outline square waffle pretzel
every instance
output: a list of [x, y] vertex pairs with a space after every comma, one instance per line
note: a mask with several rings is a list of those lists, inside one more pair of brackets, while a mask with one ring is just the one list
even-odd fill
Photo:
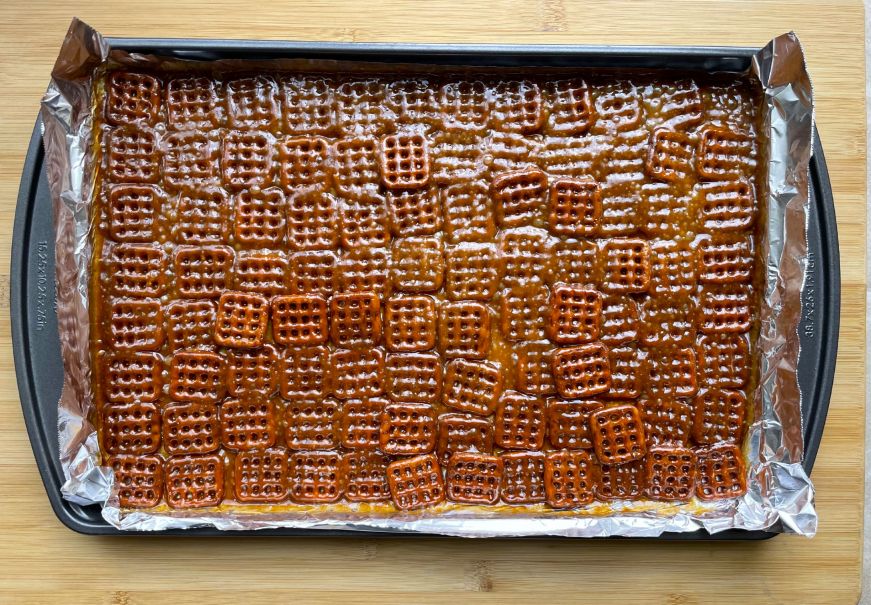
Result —
[[548, 322], [548, 335], [553, 342], [561, 344], [577, 344], [595, 340], [599, 337], [602, 317], [602, 294], [594, 289], [561, 284], [554, 287], [551, 294]]
[[227, 399], [220, 405], [221, 435], [221, 440], [224, 447], [231, 450], [245, 451], [250, 450], [260, 450], [271, 447], [275, 444], [278, 433], [278, 416], [274, 404], [264, 397], [255, 397], [246, 399]]
[[696, 315], [695, 304], [692, 298], [674, 295], [654, 298], [648, 298], [641, 303], [640, 312], [642, 320], [641, 324], [640, 339], [642, 343], [650, 347], [692, 346], [696, 327]]
[[650, 279], [650, 248], [647, 241], [640, 239], [615, 239], [606, 240], [602, 250], [604, 270], [602, 287], [612, 293], [639, 293], [647, 291]]
[[517, 355], [516, 368], [516, 387], [519, 391], [533, 395], [548, 395], [556, 392], [553, 374], [553, 355], [555, 350], [552, 344], [548, 342], [525, 342], [516, 346], [515, 351]]
[[610, 399], [635, 399], [639, 397], [647, 380], [649, 372], [649, 365], [647, 353], [632, 346], [609, 347], [608, 356], [611, 373], [611, 381], [610, 388], [605, 396]]
[[441, 469], [435, 454], [425, 454], [409, 458], [400, 459], [389, 464], [387, 470], [388, 482], [394, 503], [400, 510], [408, 510], [432, 506], [443, 502], [445, 497], [445, 488]]
[[595, 119], [589, 87], [582, 80], [558, 80], [545, 87], [546, 103], [549, 108], [545, 129], [550, 133], [564, 135], [577, 135], [585, 133]]
[[374, 348], [349, 350], [337, 349], [332, 352], [330, 360], [330, 375], [332, 386], [332, 391], [335, 397], [342, 400], [370, 397], [382, 394], [384, 390], [384, 354], [380, 348]]
[[180, 351], [173, 355], [170, 362], [168, 395], [177, 401], [217, 403], [223, 396], [226, 388], [226, 364], [224, 358], [216, 353], [204, 351]]
[[426, 186], [430, 179], [430, 160], [427, 139], [419, 133], [405, 133], [385, 136], [381, 141], [379, 160], [381, 171], [381, 181], [385, 187], [391, 190], [402, 189], [416, 189]]
[[381, 419], [380, 438], [380, 450], [389, 455], [408, 455], [425, 454], [431, 452], [435, 447], [437, 435], [435, 410], [432, 405], [420, 403], [391, 403], [385, 406]]
[[244, 452], [236, 454], [234, 461], [234, 483], [236, 499], [241, 502], [274, 503], [283, 501], [287, 496], [288, 472], [288, 452], [281, 448], [272, 448], [264, 451]]
[[166, 406], [163, 411], [163, 447], [169, 455], [184, 454], [204, 454], [217, 450], [220, 446], [220, 434], [221, 430], [217, 405], [213, 403], [193, 402], [186, 403], [172, 403]]
[[361, 400], [352, 400], [344, 402], [340, 427], [341, 441], [343, 446], [350, 449], [374, 450], [380, 447], [380, 439], [382, 416], [387, 403], [384, 399], [375, 397]]
[[389, 463], [389, 458], [380, 452], [360, 451], [352, 451], [343, 455], [341, 474], [345, 477], [346, 485], [345, 498], [351, 502], [382, 502], [390, 499], [390, 490], [387, 478], [387, 467]]
[[438, 195], [438, 189], [432, 188], [426, 188], [418, 191], [409, 190], [389, 191], [386, 195], [388, 215], [392, 233], [398, 237], [436, 235], [442, 228], [442, 211]]
[[712, 126], [707, 126], [701, 130], [697, 160], [697, 169], [700, 176], [711, 180], [736, 179], [751, 172], [755, 166], [755, 152], [753, 139], [746, 133], [739, 130]]
[[546, 498], [545, 487], [545, 453], [537, 451], [520, 451], [501, 453], [503, 464], [503, 476], [501, 490], [501, 500], [508, 504], [530, 504], [544, 502]]
[[688, 238], [698, 231], [699, 215], [698, 190], [686, 191], [669, 182], [645, 182], [640, 187], [637, 209], [637, 217], [638, 226], [646, 235], [665, 239]]
[[263, 342], [269, 315], [268, 299], [261, 295], [241, 292], [225, 291], [219, 298], [214, 340], [219, 345], [234, 348], [247, 348], [260, 346]]
[[640, 316], [637, 302], [628, 296], [607, 296], [603, 298], [601, 327], [599, 339], [607, 345], [612, 346], [628, 343], [636, 340], [639, 334]]
[[698, 86], [692, 80], [685, 80], [662, 84], [662, 102], [659, 109], [659, 115], [663, 122], [664, 127], [678, 130], [691, 128], [696, 126], [702, 121], [704, 114], [704, 107]]
[[100, 379], [102, 383], [104, 395], [107, 401], [113, 403], [143, 403], [156, 401], [161, 394], [163, 382], [163, 357], [156, 353], [150, 352], [122, 352], [103, 356], [101, 360], [101, 368]]
[[494, 504], [498, 501], [503, 469], [502, 459], [497, 456], [468, 452], [452, 454], [445, 469], [445, 483], [447, 498], [455, 502], [473, 504]]
[[153, 125], [158, 119], [161, 103], [161, 82], [153, 76], [146, 74], [121, 71], [116, 71], [109, 74], [106, 91], [105, 114], [108, 121], [115, 124], [130, 124], [139, 123]]
[[385, 305], [384, 314], [384, 338], [387, 349], [391, 351], [404, 352], [427, 351], [435, 346], [437, 321], [435, 300], [428, 296], [404, 296], [389, 298]]
[[722, 441], [729, 441], [740, 443], [744, 433], [744, 423], [746, 414], [747, 398], [743, 391], [711, 388], [701, 390], [695, 397], [693, 406], [694, 410], [692, 424], [692, 438], [695, 443], [701, 445], [712, 445]]
[[650, 255], [651, 275], [649, 292], [655, 296], [685, 296], [695, 293], [698, 282], [697, 272], [698, 270], [697, 251], [693, 242], [686, 240], [653, 240], [650, 247]]
[[496, 408], [494, 422], [494, 433], [495, 443], [504, 449], [519, 450], [537, 450], [542, 448], [546, 431], [545, 414], [545, 403], [543, 399], [513, 391], [506, 391], [502, 395]]
[[337, 133], [338, 124], [337, 111], [334, 92], [334, 84], [328, 79], [320, 77], [288, 77], [281, 82], [283, 117], [283, 124], [287, 131], [296, 134], [331, 136]]
[[225, 246], [178, 246], [173, 253], [173, 266], [176, 278], [175, 283], [179, 296], [187, 298], [218, 298], [231, 283], [232, 271], [235, 259], [235, 254], [232, 248]]
[[504, 265], [500, 257], [498, 248], [492, 244], [462, 243], [448, 248], [445, 254], [445, 295], [452, 300], [488, 300], [494, 296], [500, 284]]
[[647, 450], [647, 445], [644, 428], [637, 408], [632, 405], [622, 405], [593, 412], [591, 418], [592, 439], [597, 459], [603, 464], [621, 464], [643, 458]]
[[703, 283], [733, 283], [750, 282], [753, 272], [754, 262], [753, 247], [749, 237], [707, 237], [700, 240], [698, 254], [698, 262], [699, 280]]
[[447, 358], [465, 357], [471, 359], [481, 359], [486, 357], [490, 344], [490, 328], [491, 322], [489, 309], [478, 302], [451, 302], [442, 304], [439, 313], [439, 324], [438, 328], [439, 344], [442, 354]]
[[339, 203], [333, 195], [319, 188], [305, 188], [293, 192], [287, 197], [286, 216], [287, 240], [288, 248], [295, 251], [308, 250], [330, 250], [336, 247], [339, 241]]
[[547, 177], [541, 170], [530, 168], [501, 174], [494, 178], [490, 187], [490, 193], [494, 203], [494, 207], [498, 223], [504, 227], [517, 227], [531, 223], [544, 212], [548, 186]]
[[530, 227], [504, 230], [499, 236], [498, 241], [504, 268], [502, 283], [505, 287], [517, 290], [531, 290], [542, 286], [550, 280], [553, 264], [553, 239], [546, 230]]
[[230, 203], [226, 192], [218, 187], [195, 187], [181, 192], [175, 201], [176, 222], [172, 228], [172, 234], [174, 241], [178, 244], [223, 244], [229, 242], [230, 224]]
[[231, 127], [237, 128], [273, 130], [279, 125], [279, 103], [278, 85], [272, 78], [261, 76], [233, 80], [227, 83], [226, 88], [228, 122]]
[[597, 163], [601, 160], [603, 145], [607, 139], [602, 135], [571, 136], [555, 135], [545, 135], [533, 149], [536, 155], [532, 158], [537, 166], [554, 178], [580, 179], [584, 180], [597, 173]]
[[161, 443], [161, 418], [159, 412], [154, 404], [145, 402], [137, 403], [109, 404], [102, 410], [103, 436], [103, 449], [110, 454], [148, 454], [157, 452]]
[[702, 500], [713, 500], [729, 498], [736, 498], [744, 495], [747, 491], [745, 466], [743, 455], [739, 447], [733, 444], [726, 443], [699, 448], [695, 450], [697, 463], [696, 488], [696, 496]]
[[648, 445], [686, 445], [689, 439], [693, 420], [693, 412], [691, 406], [683, 401], [669, 397], [656, 397], [640, 401], [638, 406], [647, 439]]
[[289, 455], [289, 470], [288, 481], [290, 498], [293, 502], [302, 504], [311, 503], [315, 504], [335, 502], [341, 498], [344, 492], [345, 486], [344, 476], [341, 472], [342, 466], [342, 455], [335, 451], [310, 451], [308, 452], [294, 452]]
[[282, 251], [262, 250], [264, 251], [240, 251], [235, 260], [233, 287], [237, 290], [251, 292], [264, 295], [268, 298], [283, 294], [287, 291], [288, 260]]
[[407, 237], [396, 240], [393, 245], [390, 267], [390, 278], [394, 289], [405, 292], [434, 292], [440, 289], [444, 279], [445, 267], [444, 252], [441, 240], [434, 237]]
[[545, 491], [548, 504], [554, 508], [573, 508], [589, 504], [594, 500], [597, 481], [595, 464], [589, 452], [582, 450], [575, 451], [561, 450], [548, 453], [545, 460]]
[[179, 132], [167, 135], [164, 140], [163, 166], [163, 186], [169, 190], [177, 190], [213, 184], [218, 180], [219, 175], [218, 166], [219, 153], [218, 145], [210, 140], [205, 134], [194, 132]]
[[180, 130], [212, 130], [220, 125], [222, 118], [220, 111], [220, 102], [217, 82], [206, 77], [182, 77], [171, 79], [167, 85], [166, 103], [167, 119], [170, 127]]
[[599, 343], [590, 343], [574, 347], [557, 349], [553, 357], [553, 375], [557, 392], [562, 396], [568, 398], [583, 398], [607, 392], [611, 385], [611, 371], [607, 348]]
[[602, 266], [599, 261], [600, 254], [599, 249], [595, 241], [586, 240], [564, 239], [556, 242], [553, 249], [553, 269], [551, 279], [551, 285], [558, 283], [566, 283], [580, 285], [585, 285], [598, 288], [601, 281]]
[[608, 84], [599, 87], [594, 98], [594, 105], [597, 119], [594, 125], [594, 131], [601, 132], [620, 132], [631, 131], [640, 125], [642, 118], [642, 102], [641, 95], [635, 86], [627, 81], [619, 81], [612, 84]]
[[329, 350], [323, 346], [300, 348], [287, 348], [279, 361], [279, 389], [281, 397], [292, 402], [307, 401], [324, 397], [328, 393], [329, 363]]
[[724, 388], [741, 388], [745, 386], [749, 379], [751, 361], [747, 337], [742, 334], [730, 334], [704, 334], [699, 336], [696, 343], [697, 363], [697, 369], [700, 380], [707, 385]]
[[604, 408], [603, 402], [593, 400], [579, 401], [566, 401], [554, 398], [547, 401], [546, 414], [547, 432], [550, 443], [555, 449], [593, 449], [590, 419], [592, 413]]
[[395, 117], [397, 122], [402, 124], [433, 123], [436, 119], [439, 109], [435, 97], [435, 92], [431, 82], [425, 79], [417, 78], [395, 80], [387, 84], [385, 92], [385, 105]]
[[357, 136], [336, 141], [332, 155], [335, 162], [335, 167], [333, 173], [335, 188], [341, 194], [351, 198], [365, 194], [370, 194], [377, 191], [380, 178], [379, 155], [379, 149], [377, 139], [366, 136]]
[[167, 286], [166, 272], [168, 261], [166, 252], [158, 246], [149, 244], [119, 244], [112, 247], [107, 269], [111, 270], [110, 277], [111, 289], [116, 295], [134, 297], [159, 297], [165, 293]]
[[332, 250], [316, 250], [292, 253], [289, 257], [289, 289], [291, 294], [319, 294], [325, 296], [331, 295], [335, 289], [339, 271], [338, 258]]
[[443, 84], [439, 91], [439, 102], [441, 109], [442, 126], [448, 130], [463, 130], [480, 131], [485, 129], [489, 118], [490, 102], [487, 85], [483, 82], [475, 80], [463, 80]]
[[680, 131], [657, 128], [651, 134], [647, 162], [648, 173], [654, 178], [669, 182], [684, 181], [694, 176], [694, 158], [695, 144], [692, 136]]
[[445, 188], [456, 184], [457, 189], [463, 189], [466, 185], [474, 183], [476, 187], [483, 186], [479, 181], [487, 171], [485, 160], [487, 156], [485, 152], [487, 141], [480, 133], [463, 131], [440, 131], [433, 134], [430, 147], [431, 169], [432, 182], [441, 188]]
[[160, 302], [156, 299], [114, 299], [111, 304], [110, 319], [110, 332], [112, 346], [117, 350], [160, 350], [164, 340], [164, 317]]
[[340, 292], [374, 292], [382, 298], [388, 297], [392, 290], [389, 269], [391, 262], [391, 250], [386, 248], [373, 248], [347, 251], [339, 261], [336, 283], [336, 289]]
[[492, 425], [487, 419], [466, 414], [458, 414], [450, 413], [439, 416], [438, 421], [438, 437], [436, 448], [440, 463], [447, 464], [452, 455], [463, 452], [493, 453], [493, 432]]
[[442, 391], [442, 366], [440, 356], [436, 353], [394, 353], [387, 356], [385, 363], [385, 391], [391, 400], [402, 402], [412, 402], [435, 403], [440, 399]]
[[172, 508], [181, 509], [210, 507], [219, 505], [224, 500], [224, 464], [222, 459], [217, 453], [208, 455], [185, 455], [172, 457], [167, 460], [165, 468], [165, 491], [167, 504]]
[[157, 222], [160, 217], [160, 211], [163, 200], [161, 195], [155, 187], [147, 185], [117, 185], [110, 188], [108, 194], [108, 233], [110, 238], [118, 242], [149, 242], [155, 238]]
[[266, 247], [276, 247], [283, 244], [286, 232], [285, 199], [280, 189], [273, 187], [261, 190], [246, 190], [234, 196], [234, 235], [237, 243], [247, 246]]
[[500, 82], [491, 90], [492, 102], [490, 118], [491, 125], [494, 129], [509, 132], [534, 133], [541, 129], [544, 122], [545, 117], [541, 92], [537, 84], [526, 80]]
[[279, 140], [277, 146], [277, 168], [279, 183], [287, 194], [291, 194], [299, 188], [313, 186], [322, 188], [328, 184], [332, 177], [331, 148], [329, 142], [321, 137], [300, 137], [288, 136]]
[[334, 92], [337, 103], [338, 124], [342, 132], [346, 134], [379, 134], [392, 128], [392, 117], [385, 107], [386, 88], [383, 82], [375, 77], [370, 79], [350, 80], [341, 83]]
[[386, 207], [383, 201], [377, 197], [364, 199], [364, 201], [343, 203], [339, 205], [339, 230], [340, 240], [343, 246], [348, 249], [367, 249], [387, 246], [390, 240], [390, 232]]
[[441, 202], [444, 210], [444, 228], [446, 240], [452, 243], [464, 241], [471, 242], [480, 242], [487, 241], [493, 238], [496, 232], [495, 217], [487, 188], [482, 183], [476, 182], [453, 184], [440, 189]]
[[257, 349], [244, 349], [227, 351], [228, 370], [227, 377], [227, 389], [230, 395], [241, 397], [271, 396], [277, 390], [279, 357], [274, 347], [270, 345], [265, 345]]
[[129, 454], [113, 456], [106, 463], [113, 470], [115, 483], [118, 489], [119, 505], [124, 508], [150, 508], [157, 505], [162, 497], [163, 489], [163, 463], [159, 456]]
[[560, 178], [552, 182], [550, 188], [548, 222], [551, 232], [557, 235], [576, 236], [593, 236], [597, 232], [602, 213], [601, 189], [598, 183], [589, 176], [579, 178]]
[[700, 219], [703, 229], [711, 233], [716, 233], [732, 231], [742, 231], [752, 226], [757, 216], [755, 191], [751, 183], [743, 178], [735, 180], [699, 184], [697, 191], [699, 197]]
[[705, 286], [700, 289], [698, 310], [699, 314], [698, 325], [700, 331], [713, 334], [732, 333], [741, 333], [749, 330], [753, 320], [753, 304], [748, 288], [732, 287]]
[[272, 180], [273, 170], [274, 140], [267, 132], [239, 132], [231, 131], [225, 135], [222, 141], [222, 153], [221, 157], [222, 177], [223, 184], [228, 188], [236, 190], [254, 187], [266, 187]]
[[[503, 174], [527, 171], [535, 171], [538, 167], [536, 160], [541, 157], [541, 150], [542, 144], [540, 138], [513, 132], [500, 132], [496, 131], [490, 133], [486, 140], [483, 159], [487, 175], [492, 180]], [[538, 218], [540, 214], [536, 211], [533, 218]]]
[[330, 301], [330, 336], [333, 343], [338, 347], [369, 347], [380, 343], [382, 330], [381, 315], [381, 303], [377, 295], [371, 292], [355, 292], [343, 294], [335, 294]]
[[485, 416], [492, 414], [502, 392], [504, 379], [502, 365], [496, 362], [455, 359], [446, 364], [443, 394], [443, 404], [450, 408], [469, 413]]
[[695, 486], [696, 464], [695, 454], [690, 449], [683, 447], [660, 447], [651, 447], [647, 457], [647, 496], [654, 500], [671, 501], [688, 501], [693, 495]]
[[546, 286], [533, 284], [525, 287], [505, 288], [498, 298], [499, 303], [500, 323], [503, 338], [513, 342], [521, 342], [545, 339], [550, 293]]
[[271, 302], [272, 314], [272, 331], [275, 342], [282, 345], [317, 345], [324, 344], [328, 337], [328, 309], [326, 300], [321, 295], [290, 295], [274, 297]]
[[685, 397], [694, 395], [697, 390], [697, 367], [695, 351], [691, 348], [663, 348], [650, 351], [649, 360], [649, 391], [655, 395]]
[[332, 399], [317, 400], [288, 403], [285, 412], [286, 442], [289, 449], [294, 450], [313, 450], [332, 449], [337, 447], [341, 439], [340, 430], [340, 423], [342, 415], [342, 409], [338, 402]]
[[601, 500], [620, 500], [637, 499], [643, 496], [647, 487], [646, 459], [640, 459], [621, 464], [600, 464], [598, 470], [598, 482], [596, 488], [596, 497]]

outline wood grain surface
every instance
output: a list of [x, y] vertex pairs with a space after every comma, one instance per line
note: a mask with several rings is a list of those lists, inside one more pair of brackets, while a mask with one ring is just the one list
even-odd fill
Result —
[[[683, 605], [725, 603], [856, 603], [860, 585], [864, 406], [865, 168], [863, 12], [861, 0], [615, 2], [600, 0], [435, 0], [418, 2], [293, 0], [256, 2], [159, 0], [130, 3], [102, 0], [5, 0], [0, 6], [0, 424], [0, 603], [195, 604], [225, 601], [250, 604], [359, 602], [368, 603], [631, 603]], [[814, 472], [821, 528], [814, 540], [782, 536], [760, 543], [659, 543], [651, 541], [484, 541], [445, 539], [215, 539], [101, 538], [78, 536], [60, 525], [51, 511], [35, 465], [21, 415], [10, 346], [8, 271], [14, 209], [23, 159], [38, 106], [61, 41], [72, 16], [78, 16], [107, 35], [369, 41], [624, 44], [762, 45], [775, 35], [794, 28], [804, 43], [815, 88], [818, 126], [824, 143], [836, 201], [842, 260], [842, 325], [837, 374], [826, 430]]]

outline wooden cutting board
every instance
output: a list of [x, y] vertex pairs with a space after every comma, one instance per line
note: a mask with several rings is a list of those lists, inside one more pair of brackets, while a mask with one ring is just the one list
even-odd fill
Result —
[[[865, 168], [863, 9], [861, 1], [626, 2], [550, 0], [322, 1], [153, 0], [130, 3], [101, 0], [7, 0], [0, 4], [0, 281], [0, 482], [0, 603], [197, 604], [224, 601], [258, 604], [359, 602], [374, 603], [661, 603], [673, 605], [728, 603], [856, 603], [859, 594], [862, 527], [864, 394]], [[842, 326], [836, 382], [824, 438], [813, 475], [821, 523], [815, 540], [782, 536], [760, 543], [659, 543], [651, 541], [482, 541], [447, 539], [186, 539], [100, 538], [79, 536], [62, 527], [52, 513], [39, 478], [21, 416], [10, 346], [8, 275], [13, 216], [22, 163], [39, 102], [70, 17], [78, 16], [105, 34], [123, 36], [439, 42], [738, 45], [759, 47], [776, 35], [794, 28], [804, 43], [815, 88], [818, 122], [836, 199], [843, 271]]]

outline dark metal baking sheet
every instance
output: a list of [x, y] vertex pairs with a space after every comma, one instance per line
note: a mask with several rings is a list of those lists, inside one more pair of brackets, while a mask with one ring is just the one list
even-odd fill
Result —
[[[64, 500], [59, 489], [64, 479], [58, 456], [57, 411], [63, 376], [55, 310], [54, 239], [51, 201], [45, 171], [40, 122], [36, 123], [24, 164], [14, 223], [10, 291], [13, 352], [23, 413], [36, 461], [52, 506], [60, 522], [76, 532], [97, 535], [151, 535], [242, 536], [422, 536], [415, 533], [282, 529], [224, 532], [209, 528], [155, 532], [121, 532], [104, 521], [97, 505], [83, 506]], [[637, 68], [737, 72], [746, 70], [756, 49], [721, 47], [661, 47], [363, 44], [338, 43], [108, 38], [111, 47], [133, 52], [150, 53], [196, 60], [210, 60], [230, 58], [260, 59], [285, 57], [387, 62], [527, 67], [546, 66], [597, 68]], [[811, 165], [811, 206], [808, 229], [809, 257], [806, 285], [802, 295], [804, 312], [800, 332], [802, 346], [799, 377], [802, 396], [806, 451], [803, 466], [810, 473], [821, 441], [829, 402], [836, 360], [840, 305], [840, 264], [832, 191], [817, 131]], [[711, 535], [704, 531], [663, 534], [659, 539], [698, 540], [758, 540], [776, 536], [776, 526], [771, 532], [731, 530]]]

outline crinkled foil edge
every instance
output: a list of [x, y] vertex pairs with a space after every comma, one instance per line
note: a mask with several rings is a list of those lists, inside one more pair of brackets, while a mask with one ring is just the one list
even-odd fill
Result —
[[[751, 71], [764, 89], [763, 128], [767, 143], [767, 222], [760, 242], [767, 264], [757, 351], [760, 359], [759, 385], [753, 399], [754, 414], [744, 449], [748, 467], [748, 493], [742, 498], [712, 503], [695, 502], [681, 506], [619, 502], [597, 506], [597, 511], [534, 513], [505, 516], [462, 508], [361, 518], [360, 514], [296, 514], [224, 510], [197, 512], [120, 510], [111, 470], [101, 466], [96, 428], [87, 420], [92, 401], [90, 392], [88, 290], [90, 256], [89, 207], [93, 184], [90, 148], [92, 137], [90, 88], [96, 69], [108, 59], [121, 64], [158, 65], [163, 59], [111, 50], [98, 32], [74, 19], [63, 44], [42, 104], [46, 166], [54, 202], [56, 230], [57, 308], [65, 381], [59, 404], [58, 429], [61, 461], [66, 479], [61, 491], [66, 499], [82, 504], [101, 504], [103, 517], [117, 529], [150, 531], [208, 526], [223, 530], [290, 528], [429, 533], [468, 537], [523, 536], [589, 537], [616, 536], [656, 537], [664, 532], [691, 532], [703, 528], [712, 534], [734, 528], [814, 535], [817, 525], [812, 485], [801, 464], [804, 448], [798, 369], [801, 296], [807, 261], [807, 224], [810, 200], [808, 170], [812, 150], [813, 94], [800, 42], [794, 32], [778, 36], [754, 56]], [[250, 67], [288, 65], [289, 61], [264, 61]]]

